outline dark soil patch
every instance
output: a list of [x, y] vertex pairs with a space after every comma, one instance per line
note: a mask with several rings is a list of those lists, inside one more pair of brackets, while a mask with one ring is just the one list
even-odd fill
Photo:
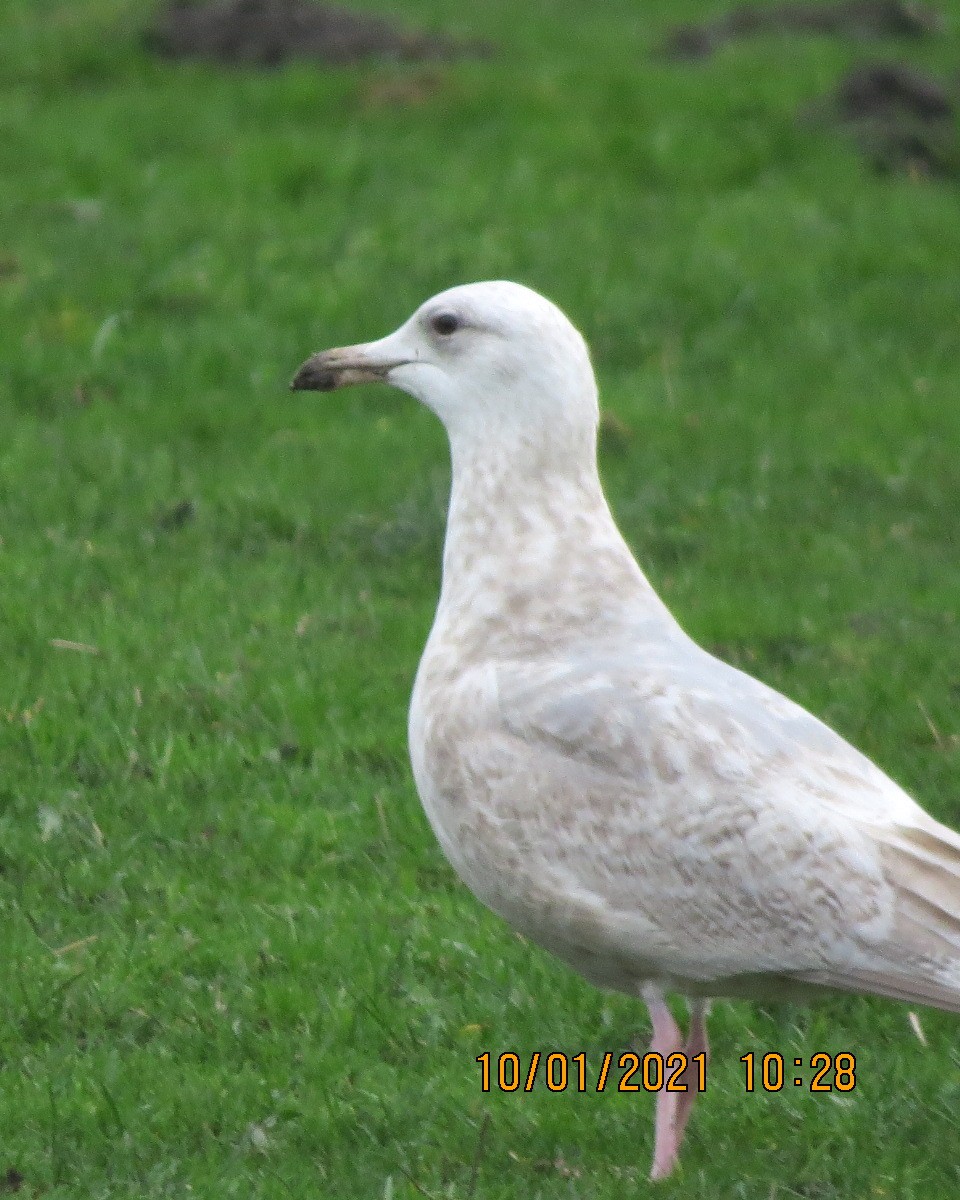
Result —
[[171, 58], [197, 58], [235, 64], [271, 66], [293, 59], [310, 59], [334, 66], [371, 58], [399, 61], [448, 60], [470, 54], [487, 54], [491, 48], [485, 44], [463, 42], [440, 35], [404, 31], [387, 20], [304, 0], [215, 0], [209, 3], [172, 0], [146, 35], [146, 44], [155, 54]]
[[939, 16], [933, 11], [902, 0], [842, 0], [830, 5], [795, 2], [760, 6], [743, 5], [705, 22], [679, 25], [670, 31], [662, 47], [664, 56], [679, 60], [706, 59], [726, 42], [752, 36], [775, 34], [818, 34], [848, 37], [857, 40], [875, 40], [887, 38], [925, 38], [939, 31], [942, 26]]
[[881, 173], [907, 173], [914, 176], [946, 178], [957, 175], [960, 163], [954, 118], [956, 106], [948, 91], [941, 83], [909, 65], [888, 62], [856, 66], [842, 78], [832, 98], [816, 106], [808, 115], [849, 131], [872, 166]]
[[890, 62], [855, 67], [840, 82], [836, 95], [837, 110], [841, 119], [853, 121], [889, 118], [893, 113], [926, 123], [935, 122], [952, 117], [954, 107], [945, 89], [941, 84], [913, 68], [904, 64]]

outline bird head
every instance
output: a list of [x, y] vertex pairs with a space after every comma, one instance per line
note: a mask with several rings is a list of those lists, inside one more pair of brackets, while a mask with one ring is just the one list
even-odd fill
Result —
[[596, 386], [587, 348], [581, 335], [558, 308], [535, 291], [513, 282], [493, 281], [457, 286], [430, 298], [394, 332], [376, 341], [316, 353], [304, 362], [291, 383], [292, 390], [332, 390], [357, 383], [383, 381], [415, 397], [440, 416], [452, 440], [495, 431], [545, 436], [568, 427], [594, 433], [598, 415]]

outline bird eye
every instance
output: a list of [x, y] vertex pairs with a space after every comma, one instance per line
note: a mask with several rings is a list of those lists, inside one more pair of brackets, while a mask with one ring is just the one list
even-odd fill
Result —
[[437, 335], [447, 336], [453, 333], [460, 327], [461, 323], [460, 319], [454, 314], [449, 312], [442, 312], [431, 318], [431, 327]]

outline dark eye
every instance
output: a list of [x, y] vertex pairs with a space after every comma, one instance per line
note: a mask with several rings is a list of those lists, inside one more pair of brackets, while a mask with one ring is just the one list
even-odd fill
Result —
[[434, 332], [439, 335], [446, 336], [450, 335], [456, 331], [461, 325], [461, 321], [455, 314], [448, 312], [440, 312], [431, 319], [431, 326]]

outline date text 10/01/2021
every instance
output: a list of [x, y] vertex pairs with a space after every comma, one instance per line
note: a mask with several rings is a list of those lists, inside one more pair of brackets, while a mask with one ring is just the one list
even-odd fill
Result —
[[[533, 1052], [528, 1063], [521, 1064], [520, 1056], [510, 1050], [493, 1057], [488, 1050], [476, 1057], [480, 1067], [482, 1091], [531, 1092], [539, 1074], [549, 1091], [603, 1091], [640, 1092], [706, 1090], [706, 1056], [702, 1052], [689, 1058], [680, 1052], [664, 1056], [656, 1052], [642, 1054], [605, 1052], [596, 1075], [588, 1071], [585, 1051], [575, 1054]], [[813, 1053], [808, 1062], [798, 1057], [792, 1059], [794, 1075], [785, 1070], [791, 1061], [778, 1052], [769, 1052], [759, 1056], [751, 1051], [741, 1057], [745, 1072], [745, 1091], [781, 1091], [787, 1082], [796, 1087], [806, 1087], [812, 1092], [850, 1092], [856, 1087], [856, 1060], [852, 1053], [844, 1051], [834, 1055], [824, 1052]], [[806, 1077], [798, 1073], [806, 1070], [813, 1073]]]

